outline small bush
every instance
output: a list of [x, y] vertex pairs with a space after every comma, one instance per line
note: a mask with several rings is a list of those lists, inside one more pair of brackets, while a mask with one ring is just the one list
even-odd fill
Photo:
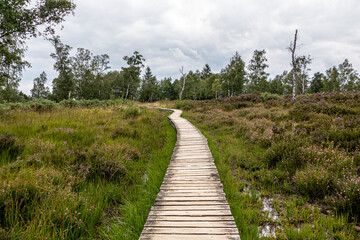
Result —
[[21, 154], [24, 148], [24, 145], [17, 143], [16, 137], [13, 135], [9, 133], [5, 133], [1, 135], [0, 136], [0, 154], [4, 160], [2, 161], [10, 161], [16, 159], [17, 156]]
[[313, 198], [322, 198], [326, 195], [333, 189], [332, 178], [332, 173], [328, 171], [324, 167], [320, 166], [312, 166], [314, 167], [309, 167], [304, 170], [299, 170], [294, 174], [293, 180], [299, 192], [305, 195], [310, 196]]
[[265, 152], [264, 159], [267, 163], [270, 168], [278, 167], [284, 170], [286, 170], [291, 174], [295, 173], [297, 169], [303, 167], [306, 163], [303, 158], [300, 157], [301, 153], [300, 147], [307, 144], [303, 140], [295, 138], [288, 138], [281, 141], [275, 144]]
[[53, 110], [57, 107], [57, 103], [54, 102], [50, 100], [44, 99], [40, 99], [38, 100], [32, 101], [28, 103], [31, 109], [41, 112], [42, 111], [49, 111]]
[[277, 94], [273, 94], [266, 92], [260, 94], [260, 98], [263, 102], [267, 102], [269, 100], [275, 100], [279, 99], [279, 96]]
[[69, 107], [70, 108], [79, 106], [79, 101], [74, 100], [70, 99], [68, 100], [62, 100], [59, 104], [65, 107]]
[[126, 107], [123, 110], [123, 117], [126, 119], [130, 118], [134, 118], [140, 115], [140, 111], [139, 107], [138, 107], [135, 105], [130, 105]]
[[0, 104], [0, 117], [7, 115], [11, 112], [11, 107], [5, 104]]
[[350, 151], [354, 151], [359, 145], [360, 147], [360, 129], [346, 129], [342, 130], [332, 130], [328, 135], [328, 140], [332, 141], [337, 145], [341, 147]]
[[340, 178], [336, 180], [336, 189], [335, 194], [326, 197], [326, 200], [335, 207], [341, 211], [350, 212], [354, 216], [359, 216], [360, 212], [360, 179], [359, 175], [350, 172], [346, 172], [346, 175], [344, 175]]
[[[82, 234], [86, 234], [87, 230], [95, 224], [94, 220], [99, 217], [94, 208], [96, 208], [91, 199], [72, 191], [72, 186], [75, 182], [76, 178], [66, 173], [61, 172], [46, 168], [35, 170], [30, 168], [22, 170], [11, 179], [5, 180], [0, 179], [0, 226], [3, 228], [20, 227], [24, 228], [23, 236], [26, 236], [27, 230], [32, 231], [26, 228], [30, 223], [41, 228], [42, 221], [46, 221], [48, 226], [47, 231], [48, 237], [59, 239], [74, 239], [78, 237]], [[28, 236], [25, 238], [31, 238], [34, 236]]]
[[131, 168], [132, 162], [140, 158], [141, 154], [137, 149], [133, 148], [126, 144], [119, 144], [115, 143], [110, 145], [105, 143], [103, 144], [95, 144], [85, 151], [76, 151], [76, 157], [73, 161], [70, 168], [76, 175], [85, 179], [88, 181], [98, 181], [99, 179], [103, 179], [109, 181], [115, 181], [120, 182]]
[[111, 137], [114, 139], [118, 137], [127, 137], [134, 138], [139, 137], [139, 133], [137, 129], [135, 129], [127, 127], [118, 127], [112, 132]]
[[174, 106], [175, 109], [189, 110], [194, 109], [194, 103], [190, 101], [184, 100], [180, 101], [177, 101]]

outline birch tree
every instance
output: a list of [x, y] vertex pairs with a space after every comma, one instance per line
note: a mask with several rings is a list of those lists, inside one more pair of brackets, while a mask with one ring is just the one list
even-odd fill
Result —
[[296, 57], [295, 53], [297, 46], [298, 30], [296, 29], [295, 31], [294, 40], [290, 45], [288, 48], [289, 52], [290, 50], [292, 60], [291, 62], [293, 79], [292, 80], [292, 101], [295, 102], [296, 100], [296, 76], [297, 68]]
[[179, 96], [179, 100], [182, 100], [182, 96], [185, 88], [186, 80], [186, 73], [184, 73], [183, 65], [180, 70], [179, 68], [179, 70], [182, 75], [183, 82], [182, 85], [181, 90]]

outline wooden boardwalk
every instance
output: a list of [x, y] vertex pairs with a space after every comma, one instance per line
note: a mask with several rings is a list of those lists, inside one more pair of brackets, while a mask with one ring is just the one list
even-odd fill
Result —
[[201, 134], [201, 132], [188, 121], [180, 117], [182, 112], [179, 110], [174, 110], [169, 119], [177, 131], [177, 141], [172, 158], [167, 170], [166, 174], [155, 203], [150, 212], [148, 218], [139, 240], [188, 240], [193, 239], [197, 240], [210, 239], [240, 239], [239, 233], [235, 223], [225, 196], [214, 161], [208, 146], [206, 138]]

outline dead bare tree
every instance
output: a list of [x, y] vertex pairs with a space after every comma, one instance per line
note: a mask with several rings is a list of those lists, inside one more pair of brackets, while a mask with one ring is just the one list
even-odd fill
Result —
[[182, 74], [183, 82], [182, 88], [179, 95], [179, 100], [182, 100], [182, 95], [185, 88], [186, 79], [186, 75], [183, 70], [183, 65], [180, 70], [179, 68], [180, 73]]
[[292, 101], [295, 102], [296, 100], [296, 68], [297, 66], [296, 61], [296, 57], [295, 53], [297, 45], [297, 38], [298, 30], [296, 29], [295, 31], [294, 42], [290, 43], [290, 45], [288, 48], [288, 49], [291, 53], [292, 57], [292, 72], [293, 78], [292, 95]]

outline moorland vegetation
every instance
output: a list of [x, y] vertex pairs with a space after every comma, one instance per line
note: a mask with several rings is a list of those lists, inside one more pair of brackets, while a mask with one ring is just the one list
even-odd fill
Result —
[[0, 239], [82, 239], [97, 238], [138, 239], [142, 229], [160, 186], [172, 153], [176, 139], [176, 135], [166, 118], [166, 113], [139, 107], [133, 103], [90, 101], [77, 102], [69, 100], [58, 104], [50, 101], [44, 100], [27, 104], [11, 104], [3, 107], [0, 119]]
[[[291, 96], [281, 96], [269, 94], [251, 94], [228, 98], [203, 101], [185, 101], [177, 103], [173, 106], [184, 110], [184, 116], [188, 119], [206, 135], [223, 183], [226, 194], [242, 238], [247, 239], [257, 239], [265, 227], [272, 228], [273, 234], [268, 236], [278, 239], [358, 239], [360, 233], [356, 231], [359, 220], [360, 178], [360, 92], [350, 93], [322, 93], [307, 95], [299, 95], [294, 105], [291, 100]], [[265, 211], [263, 205], [265, 201], [272, 209]]]

